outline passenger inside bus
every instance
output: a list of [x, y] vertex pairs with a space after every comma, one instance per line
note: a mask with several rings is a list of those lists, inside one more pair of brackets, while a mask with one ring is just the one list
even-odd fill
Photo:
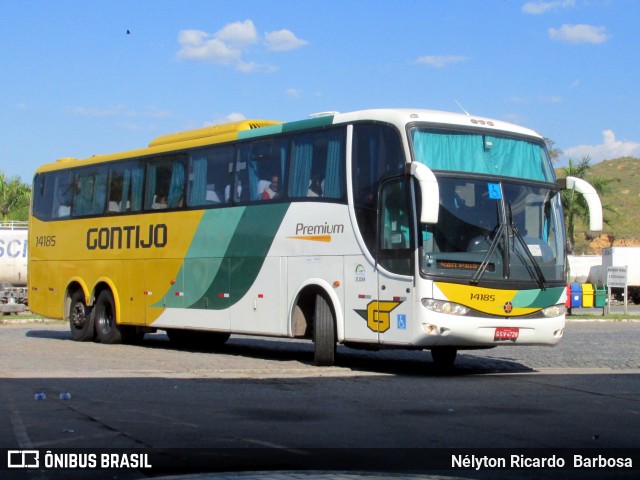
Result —
[[221, 203], [220, 199], [216, 191], [215, 184], [207, 184], [206, 187], [206, 194], [205, 199], [207, 203], [215, 203], [213, 204]]
[[167, 207], [167, 200], [166, 196], [162, 193], [159, 194], [154, 197], [154, 201], [151, 207], [153, 209], [166, 209]]
[[322, 193], [323, 189], [322, 187], [322, 183], [317, 175], [315, 175], [311, 178], [307, 194], [307, 197], [322, 197]]
[[279, 177], [276, 175], [272, 175], [271, 179], [266, 188], [263, 186], [265, 181], [261, 180], [258, 185], [258, 192], [260, 192], [262, 188], [261, 198], [264, 200], [275, 199], [279, 197], [280, 193]]

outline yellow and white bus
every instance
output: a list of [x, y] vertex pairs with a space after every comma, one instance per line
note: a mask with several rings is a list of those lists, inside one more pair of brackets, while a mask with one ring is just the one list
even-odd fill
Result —
[[601, 229], [602, 211], [596, 191], [581, 179], [567, 178], [562, 186], [556, 179], [542, 136], [522, 127], [485, 118], [427, 110], [381, 109], [342, 113], [332, 112], [289, 123], [249, 120], [162, 136], [138, 150], [77, 160], [69, 157], [40, 167], [34, 177], [29, 240], [29, 293], [31, 310], [45, 316], [68, 319], [74, 340], [113, 343], [140, 339], [144, 333], [164, 329], [173, 341], [222, 343], [231, 333], [313, 339], [316, 364], [333, 365], [337, 343], [353, 347], [429, 349], [436, 364], [452, 366], [458, 350], [510, 345], [556, 345], [565, 327], [566, 241], [559, 189], [571, 188], [584, 194], [591, 208], [591, 229]]

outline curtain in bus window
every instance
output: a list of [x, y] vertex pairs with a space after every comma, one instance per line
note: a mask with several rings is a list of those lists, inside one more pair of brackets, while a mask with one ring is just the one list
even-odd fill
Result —
[[434, 170], [465, 171], [479, 173], [498, 173], [488, 171], [483, 160], [483, 146], [482, 136], [478, 135], [450, 134], [415, 131], [413, 140], [415, 153], [418, 161], [425, 164], [430, 168]]
[[531, 179], [543, 181], [552, 177], [546, 165], [542, 148], [535, 144], [522, 140], [475, 134], [450, 134], [420, 131], [416, 130], [413, 135], [414, 149], [417, 160], [435, 170], [461, 171]]
[[260, 179], [258, 171], [257, 162], [251, 159], [247, 159], [247, 168], [250, 200], [259, 200], [258, 187], [258, 183]]
[[132, 187], [131, 194], [131, 210], [136, 212], [142, 209], [143, 192], [144, 184], [144, 168], [140, 165], [135, 165], [131, 170], [131, 183]]
[[153, 163], [149, 163], [147, 173], [147, 184], [145, 196], [145, 208], [148, 209], [153, 205], [155, 199], [156, 193], [156, 185], [157, 165]]
[[311, 176], [311, 172], [313, 157], [313, 137], [309, 134], [295, 139], [293, 146], [293, 159], [292, 164], [290, 194], [293, 197], [306, 197], [308, 190]]
[[130, 197], [129, 192], [131, 185], [131, 172], [128, 168], [123, 171], [122, 186], [122, 192], [120, 204], [120, 211], [125, 212], [131, 209], [131, 203], [129, 199]]
[[337, 134], [328, 142], [328, 148], [326, 174], [324, 182], [324, 196], [332, 198], [341, 198], [343, 194], [342, 190], [343, 186], [342, 175], [343, 170], [342, 157], [342, 139], [341, 135]]
[[94, 192], [92, 205], [91, 209], [93, 214], [100, 214], [104, 212], [105, 208], [107, 193], [107, 185], [108, 175], [105, 173], [97, 173], [95, 177], [95, 188]]
[[182, 161], [174, 161], [173, 164], [168, 199], [168, 207], [173, 208], [179, 206], [183, 196], [185, 173], [184, 165]]
[[204, 156], [192, 159], [192, 180], [191, 189], [189, 195], [189, 205], [194, 206], [204, 205], [206, 201], [207, 165], [207, 158], [202, 154]]
[[[287, 162], [288, 146], [288, 142], [284, 141], [283, 142], [280, 146], [280, 156], [281, 178], [284, 178], [284, 175], [286, 171]], [[284, 184], [281, 186], [284, 187]]]
[[544, 164], [542, 160], [541, 149], [539, 146], [525, 141], [506, 138], [502, 138], [486, 136], [485, 141], [486, 161], [491, 171], [498, 171], [500, 175], [514, 177], [528, 178], [528, 179], [544, 181], [545, 179]]
[[94, 178], [93, 174], [80, 174], [77, 181], [78, 189], [76, 193], [75, 200], [72, 212], [73, 216], [84, 216], [91, 213], [91, 209], [94, 186]]

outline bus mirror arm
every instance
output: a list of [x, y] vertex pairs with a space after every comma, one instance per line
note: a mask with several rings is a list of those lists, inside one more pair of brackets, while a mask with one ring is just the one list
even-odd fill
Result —
[[427, 224], [435, 224], [438, 222], [439, 206], [439, 188], [437, 180], [434, 174], [426, 165], [415, 161], [410, 164], [410, 174], [417, 180], [420, 187], [422, 203], [421, 208], [420, 222]]
[[587, 203], [589, 209], [590, 229], [592, 231], [601, 231], [603, 227], [603, 218], [601, 201], [594, 187], [584, 180], [576, 177], [569, 176], [564, 179], [559, 179], [558, 184], [561, 189], [566, 189], [573, 190], [583, 195]]

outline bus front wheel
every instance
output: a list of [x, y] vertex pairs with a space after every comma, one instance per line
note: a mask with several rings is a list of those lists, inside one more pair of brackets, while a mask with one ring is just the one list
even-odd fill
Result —
[[319, 366], [331, 366], [335, 364], [336, 341], [334, 318], [330, 305], [322, 295], [317, 295], [315, 304], [314, 327], [314, 363]]
[[95, 336], [94, 322], [89, 309], [86, 305], [83, 292], [78, 290], [71, 295], [68, 315], [69, 319], [70, 328], [74, 341], [92, 341]]
[[95, 327], [98, 339], [101, 343], [110, 344], [122, 343], [122, 335], [117, 325], [116, 319], [115, 304], [111, 292], [107, 290], [103, 290], [99, 295], [95, 303], [93, 310]]

